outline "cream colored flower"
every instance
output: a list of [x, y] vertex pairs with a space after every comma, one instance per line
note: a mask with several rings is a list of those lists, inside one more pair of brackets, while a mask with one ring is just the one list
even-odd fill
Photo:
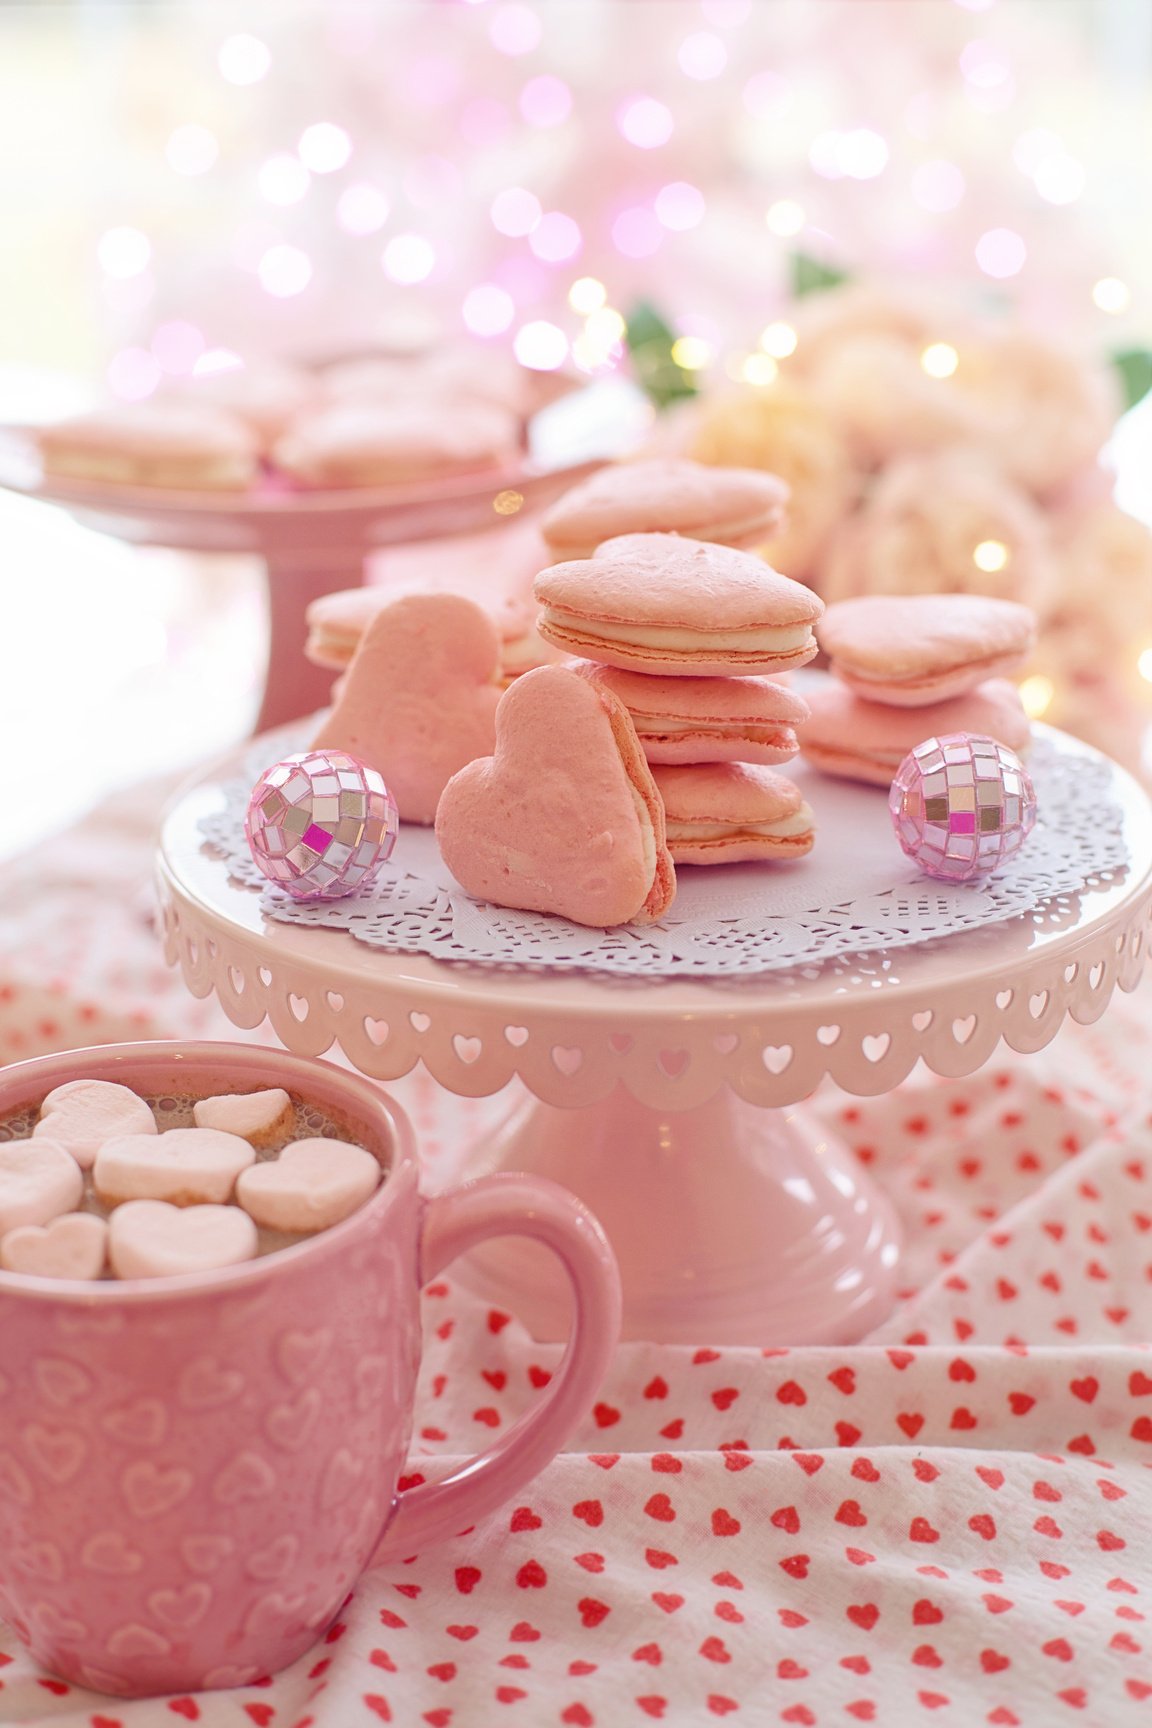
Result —
[[1008, 473], [1038, 496], [1048, 498], [1072, 480], [1078, 470], [1095, 460], [1121, 409], [1118, 386], [1105, 366], [1080, 359], [1063, 345], [1016, 325], [982, 334], [958, 346], [958, 365], [950, 381], [979, 421], [986, 446]]
[[688, 454], [711, 465], [759, 468], [779, 475], [791, 487], [786, 529], [763, 549], [770, 562], [786, 574], [806, 583], [815, 576], [828, 537], [853, 505], [860, 481], [842, 437], [807, 389], [780, 380], [766, 387], [747, 387], [702, 401], [695, 419]]
[[840, 527], [824, 563], [818, 587], [828, 601], [868, 594], [972, 593], [1010, 599], [1032, 606], [1042, 615], [1052, 599], [1056, 575], [1044, 517], [1029, 496], [991, 464], [978, 449], [955, 448], [932, 455], [905, 458], [892, 464], [877, 480], [861, 508]]

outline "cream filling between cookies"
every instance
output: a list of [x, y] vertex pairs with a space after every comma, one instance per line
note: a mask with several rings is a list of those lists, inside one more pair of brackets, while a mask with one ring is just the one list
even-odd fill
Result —
[[709, 721], [704, 719], [684, 720], [638, 715], [633, 712], [632, 718], [639, 737], [660, 737], [698, 734], [717, 739], [768, 745], [784, 740], [791, 729], [781, 722], [775, 725], [750, 723]]
[[783, 838], [805, 834], [811, 831], [814, 825], [813, 811], [805, 802], [792, 816], [770, 823], [713, 823], [666, 818], [666, 829], [669, 842], [719, 840], [744, 836]]
[[254, 476], [254, 464], [248, 456], [214, 456], [162, 457], [91, 452], [46, 450], [42, 459], [45, 473], [55, 477], [135, 485], [150, 485], [174, 489], [235, 489], [248, 487]]
[[629, 786], [639, 823], [643, 861], [647, 879], [651, 883], [655, 881], [657, 869], [657, 852], [655, 832], [649, 808], [635, 785], [629, 782]]
[[547, 614], [550, 623], [560, 628], [574, 629], [584, 636], [638, 646], [699, 652], [703, 648], [738, 651], [759, 650], [775, 653], [806, 647], [812, 640], [812, 626], [806, 623], [787, 626], [751, 628], [743, 630], [718, 631], [607, 622], [583, 617], [550, 607]]

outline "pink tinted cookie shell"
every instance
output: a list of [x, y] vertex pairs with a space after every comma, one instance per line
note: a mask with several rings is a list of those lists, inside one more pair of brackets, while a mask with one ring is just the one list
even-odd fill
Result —
[[45, 473], [62, 477], [174, 489], [236, 490], [246, 488], [256, 476], [258, 450], [256, 438], [242, 420], [208, 404], [150, 402], [106, 407], [42, 428], [36, 436]]
[[558, 915], [592, 927], [651, 922], [663, 915], [675, 894], [675, 876], [664, 838], [663, 807], [624, 706], [565, 666], [534, 669], [510, 687], [499, 705], [495, 754], [464, 769], [445, 788], [435, 826], [445, 863], [468, 893], [495, 904]]
[[667, 458], [629, 462], [604, 468], [564, 495], [543, 516], [540, 526], [556, 561], [590, 556], [603, 541], [629, 533], [670, 532], [736, 547], [754, 547], [782, 528], [789, 487], [775, 476], [750, 469], [708, 467], [685, 458]]
[[813, 846], [815, 826], [813, 813], [791, 781], [767, 768], [737, 763], [718, 763], [654, 768], [654, 777], [665, 806], [668, 846], [677, 864], [712, 864], [776, 860], [802, 856]]
[[343, 750], [379, 771], [395, 799], [402, 820], [431, 825], [442, 790], [455, 773], [477, 757], [487, 756], [495, 746], [500, 643], [493, 623], [473, 601], [452, 594], [413, 594], [393, 600], [371, 623], [342, 682], [335, 704], [310, 747]]
[[980, 596], [951, 594], [910, 596], [870, 596], [841, 601], [828, 608], [819, 627], [820, 644], [831, 659], [833, 672], [861, 695], [878, 703], [901, 706], [921, 706], [945, 699], [1021, 666], [1035, 642], [1036, 619], [1030, 609], [1013, 602]]
[[517, 448], [518, 422], [506, 412], [484, 404], [404, 401], [396, 404], [375, 402], [340, 404], [300, 418], [276, 444], [273, 454], [276, 465], [303, 484], [315, 486], [372, 486], [496, 468], [511, 458]]
[[667, 534], [636, 534], [616, 538], [601, 544], [593, 558], [555, 565], [538, 575], [533, 592], [544, 609], [538, 625], [542, 637], [571, 653], [612, 666], [673, 675], [712, 675], [769, 673], [806, 663], [817, 652], [813, 626], [824, 610], [821, 600], [810, 590], [775, 571], [750, 553]]
[[769, 765], [789, 760], [800, 748], [795, 729], [808, 718], [808, 703], [780, 683], [764, 677], [672, 677], [652, 675], [578, 661], [580, 674], [616, 695], [628, 709], [648, 761], [653, 764], [741, 761]]
[[804, 756], [824, 772], [887, 788], [906, 754], [928, 737], [958, 732], [985, 734], [1020, 754], [1027, 750], [1032, 730], [1015, 684], [995, 678], [946, 701], [919, 707], [892, 707], [865, 700], [834, 679], [823, 679], [808, 690], [811, 715], [800, 742]]

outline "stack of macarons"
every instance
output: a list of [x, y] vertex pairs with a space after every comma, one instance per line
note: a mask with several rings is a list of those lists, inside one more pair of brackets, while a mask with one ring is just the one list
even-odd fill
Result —
[[665, 532], [618, 535], [599, 544], [591, 556], [557, 563], [538, 575], [533, 592], [543, 608], [537, 626], [543, 639], [579, 658], [578, 672], [599, 691], [611, 695], [627, 711], [665, 809], [667, 848], [676, 862], [703, 864], [796, 857], [810, 850], [814, 836], [813, 816], [796, 787], [773, 769], [798, 752], [797, 726], [807, 721], [807, 704], [772, 675], [807, 663], [818, 651], [813, 629], [823, 610], [819, 597], [746, 551]]
[[985, 734], [1020, 754], [1029, 745], [1030, 725], [1017, 688], [1006, 676], [1024, 665], [1035, 642], [1036, 619], [1027, 607], [997, 598], [951, 594], [923, 596], [869, 596], [842, 601], [827, 608], [819, 627], [819, 640], [835, 677], [809, 693], [810, 714], [801, 748], [813, 765], [829, 773], [887, 787], [907, 753], [929, 737], [958, 732]]

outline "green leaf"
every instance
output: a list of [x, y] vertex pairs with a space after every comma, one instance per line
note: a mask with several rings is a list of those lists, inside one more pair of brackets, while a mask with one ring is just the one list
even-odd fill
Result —
[[676, 364], [672, 357], [672, 348], [677, 336], [659, 310], [648, 301], [636, 303], [626, 320], [625, 340], [632, 360], [637, 380], [656, 405], [662, 407], [679, 398], [689, 397], [697, 393], [696, 383], [688, 372]]
[[1125, 399], [1125, 409], [1132, 408], [1152, 389], [1152, 352], [1141, 349], [1130, 349], [1114, 353], [1111, 358], [1121, 378]]
[[795, 252], [791, 259], [793, 293], [796, 298], [837, 286], [848, 280], [847, 273], [825, 264], [803, 252]]

